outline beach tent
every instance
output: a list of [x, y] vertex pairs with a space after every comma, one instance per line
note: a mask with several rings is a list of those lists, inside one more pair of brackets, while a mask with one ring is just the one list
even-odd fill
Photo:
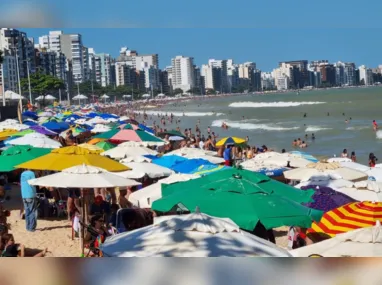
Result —
[[382, 257], [382, 232], [380, 223], [378, 220], [374, 226], [353, 230], [345, 233], [339, 234], [332, 238], [327, 240], [293, 250], [289, 252], [295, 257], [308, 257], [312, 255], [319, 255], [323, 257]]
[[86, 165], [82, 164], [65, 169], [60, 172], [39, 178], [34, 179], [27, 181], [30, 185], [50, 187], [65, 188], [99, 188], [120, 187], [135, 186], [142, 184], [133, 180], [124, 178], [114, 173], [109, 172], [102, 168]]
[[145, 162], [141, 163], [136, 162], [132, 162], [130, 163], [124, 163], [124, 165], [128, 167], [132, 171], [127, 171], [119, 172], [118, 175], [120, 175], [126, 178], [137, 179], [143, 178], [143, 177], [147, 175], [150, 178], [156, 179], [155, 178], [167, 177], [173, 174], [174, 172], [170, 169], [154, 164]]
[[22, 163], [27, 162], [34, 159], [47, 154], [50, 153], [51, 149], [43, 148], [35, 148], [31, 146], [25, 145], [20, 146], [12, 146], [3, 151], [0, 156], [0, 172], [9, 172], [18, 168], [16, 166]]
[[273, 180], [263, 175], [248, 171], [233, 168], [207, 175], [201, 178], [185, 182], [168, 185], [162, 185], [162, 198], [156, 201], [152, 205], [152, 209], [156, 211], [167, 212], [180, 205], [191, 211], [198, 207], [208, 214], [223, 217], [227, 217], [231, 219], [243, 229], [252, 231], [259, 221], [268, 229], [283, 226], [296, 226], [307, 227], [311, 224], [312, 220], [318, 220], [322, 217], [322, 212], [305, 207], [298, 203], [310, 202], [314, 191], [312, 190], [303, 191]]
[[129, 170], [129, 168], [122, 164], [106, 157], [99, 155], [100, 151], [94, 151], [79, 147], [80, 146], [71, 146], [53, 150], [51, 153], [25, 163], [18, 165], [19, 169], [20, 168], [35, 170], [41, 170], [62, 171], [62, 170], [70, 167], [84, 164], [103, 168], [107, 170], [112, 172], [123, 171]]
[[194, 213], [180, 216], [172, 216], [162, 217], [155, 219], [154, 224], [134, 231], [120, 234], [109, 238], [100, 247], [104, 256], [111, 257], [252, 257], [257, 256], [280, 257], [287, 257], [291, 255], [288, 252], [265, 240], [241, 230], [232, 220], [217, 218], [203, 214], [198, 211]]
[[135, 206], [142, 208], [151, 208], [151, 204], [162, 197], [161, 188], [161, 184], [173, 184], [179, 182], [184, 182], [201, 177], [199, 175], [191, 174], [173, 174], [166, 178], [158, 180], [159, 181], [140, 190], [134, 192], [129, 195], [129, 201]]
[[61, 144], [57, 141], [53, 140], [42, 134], [33, 132], [35, 133], [33, 133], [25, 134], [24, 136], [17, 138], [14, 139], [9, 142], [9, 144], [14, 145], [29, 145], [34, 147], [41, 148], [56, 149], [61, 147]]
[[311, 228], [307, 231], [313, 239], [315, 237], [327, 238], [336, 236], [338, 234], [361, 228], [370, 227], [374, 225], [378, 220], [382, 219], [382, 203], [378, 202], [369, 202], [365, 201], [363, 202], [353, 202], [325, 213], [319, 222], [314, 221], [311, 226]]

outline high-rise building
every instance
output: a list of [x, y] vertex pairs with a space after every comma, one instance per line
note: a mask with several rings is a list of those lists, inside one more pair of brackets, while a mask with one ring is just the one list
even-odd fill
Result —
[[145, 79], [145, 88], [151, 90], [159, 90], [160, 88], [159, 70], [153, 66], [149, 66], [151, 67], [147, 67], [143, 68]]
[[309, 85], [308, 61], [306, 60], [295, 60], [297, 61], [292, 61], [280, 62], [279, 64], [280, 68], [284, 63], [290, 67], [293, 74], [292, 79], [290, 82], [291, 86], [295, 88], [302, 88]]
[[272, 74], [273, 73], [267, 72], [262, 72], [261, 75], [261, 89], [265, 91], [266, 90], [274, 90], [275, 88], [275, 80]]
[[83, 46], [82, 47], [83, 66], [83, 70], [84, 74], [83, 81], [89, 81], [91, 78], [91, 72], [89, 58], [89, 50], [87, 47]]
[[356, 68], [354, 63], [344, 63], [344, 84], [349, 86], [353, 86], [356, 85], [356, 74], [355, 72]]
[[[19, 93], [18, 84], [17, 68], [16, 63], [16, 57], [10, 54], [10, 53], [7, 49], [3, 54], [3, 62], [0, 69], [0, 92], [1, 96], [4, 88], [4, 92], [9, 90], [14, 92]], [[4, 83], [4, 87], [3, 89], [2, 83]]]
[[171, 92], [171, 88], [169, 80], [169, 73], [167, 69], [160, 71], [160, 76], [161, 92], [165, 94], [170, 94]]
[[214, 69], [212, 66], [208, 65], [202, 65], [201, 70], [201, 76], [203, 76], [204, 82], [204, 88], [207, 89], [213, 89], [215, 88], [214, 83]]
[[98, 57], [99, 57], [101, 65], [101, 84], [103, 87], [111, 85], [113, 81], [112, 80], [112, 72], [111, 74], [112, 69], [111, 66], [113, 61], [111, 56], [109, 54], [101, 53], [96, 55]]
[[319, 88], [320, 87], [322, 83], [321, 79], [321, 75], [320, 71], [316, 71], [312, 70], [309, 72], [310, 80], [310, 86], [317, 88]]
[[116, 77], [115, 75], [116, 81], [116, 86], [129, 86], [133, 88], [134, 89], [138, 89], [138, 85], [136, 69], [132, 66], [125, 64], [127, 63], [121, 62], [116, 62], [115, 65], [115, 69]]
[[320, 68], [321, 78], [322, 84], [326, 84], [328, 86], [336, 86], [336, 69], [334, 65], [332, 64], [325, 63], [321, 63], [319, 66]]
[[159, 68], [159, 59], [158, 54], [151, 54], [149, 55], [136, 55], [135, 58], [135, 65], [137, 70], [141, 70], [145, 68], [151, 67], [151, 66], [157, 69]]
[[227, 83], [229, 92], [232, 92], [232, 88], [235, 88], [238, 84], [239, 75], [238, 72], [238, 66], [234, 64], [233, 60], [232, 59], [228, 59], [227, 62]]
[[257, 69], [256, 68], [253, 72], [251, 83], [252, 90], [255, 91], [261, 91], [262, 89], [262, 84], [261, 71]]
[[183, 92], [187, 92], [189, 90], [194, 87], [195, 83], [194, 74], [194, 68], [193, 59], [192, 57], [176, 56], [176, 57], [172, 59], [172, 80], [173, 88], [175, 89], [179, 88], [183, 90]]
[[215, 86], [215, 90], [219, 91], [223, 93], [229, 92], [228, 91], [228, 71], [227, 60], [223, 60], [209, 59], [208, 65], [212, 66], [214, 68], [219, 69], [219, 70], [216, 76], [219, 78], [220, 86]]
[[366, 67], [367, 66], [363, 65], [359, 67], [359, 72], [360, 84], [363, 85], [370, 86], [368, 85], [373, 85], [373, 74], [371, 69]]

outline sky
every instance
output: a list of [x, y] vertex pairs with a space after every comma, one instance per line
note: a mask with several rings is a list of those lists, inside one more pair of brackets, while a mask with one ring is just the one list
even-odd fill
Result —
[[382, 23], [380, 15], [382, 8], [382, 0], [368, 0], [366, 6], [355, 0], [322, 0], [318, 1], [286, 0], [259, 1], [255, 0], [194, 0], [190, 1], [174, 0], [141, 0], [137, 1], [115, 0], [102, 1], [98, 0], [86, 1], [72, 0], [58, 1], [54, 4], [41, 0], [37, 3], [2, 0], [0, 4], [4, 16], [0, 21], [0, 26], [15, 27], [27, 32], [29, 36], [36, 38], [53, 30], [62, 30], [66, 33], [82, 33], [84, 46], [95, 48], [97, 53], [105, 52], [117, 57], [121, 47], [126, 46], [142, 54], [159, 53], [160, 68], [170, 64], [171, 58], [177, 55], [193, 56], [197, 65], [207, 63], [208, 59], [232, 59], [237, 63], [249, 61], [256, 62], [258, 68], [264, 71], [270, 71], [277, 66], [279, 61], [304, 59], [311, 60], [327, 59], [331, 61], [351, 61], [359, 65], [364, 64], [370, 67], [375, 67], [382, 63]]

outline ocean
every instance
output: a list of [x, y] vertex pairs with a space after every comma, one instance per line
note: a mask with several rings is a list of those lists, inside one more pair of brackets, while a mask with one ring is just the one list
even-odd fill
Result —
[[[315, 155], [331, 157], [335, 155], [339, 156], [343, 149], [347, 149], [349, 154], [355, 150], [359, 162], [367, 164], [369, 152], [373, 152], [377, 157], [382, 155], [382, 87], [371, 87], [369, 88], [356, 88], [301, 91], [299, 95], [295, 92], [277, 94], [255, 95], [240, 95], [221, 98], [194, 100], [187, 101], [176, 105], [168, 105], [159, 110], [151, 110], [146, 112], [152, 115], [168, 112], [181, 118], [180, 129], [190, 128], [194, 129], [199, 118], [203, 134], [210, 127], [219, 137], [236, 136], [244, 138], [248, 135], [251, 145], [260, 146], [264, 144], [278, 151], [284, 148], [288, 151], [293, 150], [292, 141], [299, 138], [305, 141], [305, 135], [308, 134], [308, 148], [302, 150]], [[371, 125], [374, 119], [381, 125], [381, 131], [374, 132]], [[155, 119], [157, 125], [160, 121], [157, 116], [153, 116], [152, 121], [147, 122], [151, 125]], [[224, 122], [229, 126], [229, 130], [223, 130], [220, 125]], [[166, 125], [167, 129], [176, 128], [175, 123], [171, 126]], [[315, 137], [315, 141], [310, 140], [313, 133]]]

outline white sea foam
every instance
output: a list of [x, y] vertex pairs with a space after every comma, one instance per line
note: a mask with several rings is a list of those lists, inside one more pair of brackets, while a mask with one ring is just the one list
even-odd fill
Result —
[[333, 128], [329, 128], [318, 126], [308, 126], [305, 131], [306, 132], [316, 132], [326, 130], [330, 130]]
[[382, 139], [382, 130], [380, 130], [376, 132], [376, 136], [378, 139]]
[[230, 104], [229, 107], [240, 108], [252, 108], [281, 107], [295, 107], [303, 105], [309, 105], [324, 104], [327, 102], [285, 102], [281, 101], [279, 102], [235, 102]]
[[300, 128], [298, 127], [282, 127], [278, 125], [274, 124], [260, 124], [248, 123], [244, 123], [240, 121], [217, 120], [216, 120], [212, 122], [211, 126], [216, 127], [221, 127], [222, 123], [225, 122], [229, 128], [241, 129], [246, 130], [257, 130], [276, 131], [280, 131], [295, 130]]
[[351, 127], [347, 127], [346, 130], [357, 131], [365, 129], [369, 129], [371, 127], [363, 126], [349, 126]]
[[146, 111], [146, 114], [151, 115], [164, 115], [167, 113], [169, 116], [172, 112], [172, 114], [177, 117], [182, 117], [183, 115], [187, 117], [195, 117], [214, 116], [220, 116], [225, 114], [223, 113], [205, 112], [181, 112], [163, 111]]

